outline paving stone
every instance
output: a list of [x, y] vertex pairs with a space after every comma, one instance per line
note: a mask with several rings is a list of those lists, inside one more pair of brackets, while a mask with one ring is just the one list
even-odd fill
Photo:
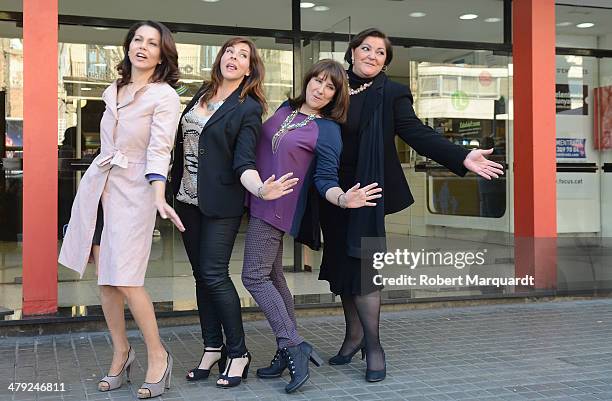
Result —
[[[276, 345], [266, 321], [245, 322], [247, 343], [254, 358], [249, 378], [235, 389], [220, 389], [215, 386], [216, 367], [208, 380], [195, 383], [184, 381], [183, 374], [198, 363], [202, 350], [199, 325], [160, 328], [162, 339], [174, 358], [172, 387], [159, 400], [177, 401], [198, 400], [232, 401], [321, 400], [528, 400], [612, 400], [612, 318], [612, 299], [433, 309], [385, 313], [381, 317], [381, 337], [387, 358], [387, 379], [379, 383], [367, 383], [364, 379], [366, 363], [356, 356], [350, 365], [311, 367], [311, 380], [294, 394], [286, 395], [283, 389], [290, 379], [287, 373], [280, 379], [265, 380], [255, 377], [256, 368], [267, 365], [274, 354]], [[136, 361], [132, 371], [132, 383], [110, 393], [97, 392], [97, 381], [106, 372], [112, 356], [109, 345], [110, 337], [106, 332], [74, 333], [33, 337], [5, 337], [0, 340], [0, 400], [62, 400], [66, 401], [133, 400], [144, 378], [146, 367], [146, 348], [138, 331], [129, 331], [128, 336], [136, 352]], [[326, 359], [336, 354], [344, 333], [344, 319], [339, 316], [303, 318], [299, 320], [299, 331]], [[8, 387], [12, 380], [28, 383], [63, 383], [65, 392], [10, 392]]]

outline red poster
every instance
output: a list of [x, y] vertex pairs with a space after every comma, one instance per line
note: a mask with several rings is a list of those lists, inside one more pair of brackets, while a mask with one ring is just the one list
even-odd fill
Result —
[[612, 149], [612, 86], [594, 88], [594, 148], [600, 150]]

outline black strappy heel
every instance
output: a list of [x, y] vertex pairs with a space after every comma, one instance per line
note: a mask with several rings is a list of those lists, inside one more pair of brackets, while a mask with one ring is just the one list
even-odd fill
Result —
[[224, 372], [226, 366], [227, 360], [227, 350], [224, 344], [220, 349], [207, 349], [205, 348], [200, 361], [203, 359], [206, 353], [220, 353], [220, 357], [217, 361], [213, 362], [209, 369], [200, 369], [199, 367], [189, 370], [186, 376], [186, 380], [191, 381], [196, 381], [208, 378], [210, 374], [212, 368], [216, 364], [218, 365], [220, 373]]

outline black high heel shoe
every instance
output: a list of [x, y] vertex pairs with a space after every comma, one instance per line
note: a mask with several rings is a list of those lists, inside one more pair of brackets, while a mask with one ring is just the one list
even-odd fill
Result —
[[330, 365], [344, 365], [350, 363], [354, 355], [361, 349], [361, 354], [362, 358], [360, 359], [364, 360], [366, 355], [365, 350], [365, 343], [362, 339], [362, 342], [353, 350], [349, 354], [345, 356], [339, 353], [333, 357], [328, 360]]
[[383, 349], [383, 358], [385, 361], [384, 366], [382, 370], [374, 370], [366, 369], [365, 380], [369, 382], [378, 382], [384, 380], [386, 377], [386, 357]]
[[229, 376], [229, 372], [233, 361], [238, 358], [229, 358], [229, 362], [223, 374], [219, 375], [219, 379], [227, 381], [227, 383], [225, 384], [216, 383], [217, 387], [228, 388], [237, 386], [241, 383], [242, 379], [247, 379], [250, 365], [252, 357], [248, 351], [244, 354], [239, 357], [240, 358], [248, 358], [248, 361], [244, 368], [241, 376]]
[[216, 361], [212, 363], [209, 369], [200, 369], [199, 367], [189, 370], [186, 376], [186, 380], [191, 381], [195, 381], [205, 379], [209, 377], [212, 368], [216, 363], [219, 368], [219, 373], [222, 373], [225, 369], [227, 361], [227, 350], [224, 344], [220, 349], [207, 349], [205, 348], [201, 358], [202, 361], [206, 353], [220, 353], [220, 358]]

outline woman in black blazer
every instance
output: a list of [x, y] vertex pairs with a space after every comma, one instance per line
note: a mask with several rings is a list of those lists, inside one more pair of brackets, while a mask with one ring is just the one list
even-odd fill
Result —
[[[175, 146], [174, 162], [171, 173], [176, 209], [186, 228], [182, 235], [195, 280], [198, 309], [205, 348], [199, 365], [187, 373], [187, 380], [200, 380], [208, 377], [212, 366], [218, 364], [220, 375], [217, 386], [229, 387], [239, 384], [241, 377], [246, 377], [251, 357], [246, 348], [242, 323], [240, 300], [229, 275], [229, 261], [244, 210], [245, 188], [254, 194], [265, 195], [266, 199], [275, 199], [285, 193], [295, 182], [286, 175], [275, 181], [271, 178], [262, 183], [255, 169], [255, 151], [261, 125], [261, 117], [266, 107], [263, 91], [264, 68], [253, 41], [239, 37], [228, 40], [219, 51], [211, 71], [211, 81], [204, 84], [183, 112]], [[224, 345], [223, 333], [227, 341]], [[228, 356], [231, 361], [226, 366]]]
[[[381, 287], [374, 284], [371, 260], [372, 251], [385, 250], [385, 215], [397, 212], [411, 205], [414, 201], [400, 164], [394, 140], [397, 135], [420, 154], [428, 157], [447, 167], [456, 174], [462, 176], [470, 170], [488, 179], [502, 174], [502, 166], [484, 158], [493, 150], [468, 150], [452, 143], [418, 119], [412, 106], [413, 98], [408, 87], [389, 80], [384, 72], [392, 59], [392, 46], [386, 35], [378, 29], [370, 28], [359, 33], [351, 40], [344, 59], [349, 63], [350, 106], [347, 121], [342, 127], [343, 150], [341, 156], [339, 175], [340, 185], [345, 191], [356, 183], [377, 182], [382, 187], [384, 196], [378, 201], [376, 207], [356, 209], [340, 209], [328, 202], [320, 202], [321, 226], [325, 245], [319, 279], [329, 280], [331, 292], [341, 296], [346, 324], [345, 338], [339, 352], [328, 363], [337, 365], [349, 363], [353, 355], [360, 350], [367, 359], [366, 381], [379, 381], [385, 379], [386, 369], [384, 353], [379, 338], [380, 298]], [[361, 242], [362, 237], [373, 237], [375, 241], [362, 251]]]

